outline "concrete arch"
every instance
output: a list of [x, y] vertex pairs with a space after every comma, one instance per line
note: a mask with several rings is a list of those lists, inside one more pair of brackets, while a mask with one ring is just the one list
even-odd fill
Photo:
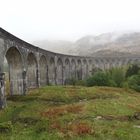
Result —
[[62, 85], [63, 83], [63, 63], [61, 58], [58, 58], [57, 63], [56, 76], [56, 81], [58, 82], [56, 82], [58, 85]]
[[94, 59], [94, 64], [95, 68], [99, 69], [100, 67], [99, 62], [101, 62], [97, 59]]
[[47, 84], [48, 78], [48, 73], [47, 60], [45, 56], [43, 54], [40, 58], [39, 62], [40, 70], [39, 68], [40, 72], [40, 84], [41, 86], [45, 86]]
[[29, 88], [33, 88], [37, 87], [38, 80], [37, 82], [38, 79], [37, 72], [38, 71], [37, 68], [37, 60], [35, 56], [32, 52], [30, 52], [27, 57], [27, 83], [29, 84], [27, 84]]
[[83, 60], [82, 73], [82, 79], [85, 79], [87, 76], [88, 71], [88, 67], [87, 60], [85, 59]]
[[23, 65], [22, 56], [18, 49], [15, 47], [10, 47], [7, 51], [5, 55], [9, 66], [9, 73], [10, 89], [10, 94], [13, 95], [23, 94]]
[[[91, 60], [92, 64], [92, 71], [91, 74], [95, 68], [97, 68], [95, 59], [93, 59]], [[89, 64], [90, 66], [90, 63]]]
[[108, 69], [106, 68], [107, 62], [108, 61], [104, 58], [103, 60], [102, 58], [102, 66], [103, 70]]
[[77, 62], [77, 78], [78, 80], [82, 80], [82, 63], [80, 59], [78, 59]]
[[70, 62], [68, 58], [65, 59], [65, 63], [64, 76], [64, 84], [68, 84], [70, 79]]
[[117, 61], [118, 63], [118, 67], [122, 67], [122, 64], [120, 59], [118, 57]]
[[114, 68], [115, 66], [115, 62], [114, 64], [115, 60], [116, 59], [111, 59], [111, 68]]
[[91, 76], [92, 74], [93, 67], [92, 60], [89, 60], [88, 63], [88, 76]]
[[54, 78], [56, 78], [55, 74], [56, 76], [55, 72], [56, 74], [55, 69], [55, 61], [53, 57], [51, 57], [49, 61], [48, 72], [49, 79], [49, 83], [54, 85], [56, 82], [55, 83], [56, 79]]
[[105, 59], [105, 69], [109, 69], [110, 68], [109, 59]]
[[100, 58], [100, 67], [103, 71], [105, 68], [105, 61], [104, 63], [105, 60]]
[[77, 79], [76, 78], [76, 62], [73, 58], [71, 61], [71, 78]]

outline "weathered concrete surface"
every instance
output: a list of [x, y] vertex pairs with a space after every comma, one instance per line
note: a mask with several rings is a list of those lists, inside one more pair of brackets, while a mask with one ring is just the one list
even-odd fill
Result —
[[10, 93], [11, 95], [20, 94], [25, 94], [29, 87], [30, 88], [35, 88], [40, 86], [44, 86], [50, 84], [55, 85], [59, 85], [68, 84], [70, 79], [72, 78], [80, 80], [84, 79], [87, 77], [91, 75], [93, 68], [108, 69], [114, 67], [119, 67], [130, 64], [131, 63], [139, 63], [140, 61], [140, 57], [123, 57], [119, 58], [115, 57], [111, 58], [104, 57], [104, 58], [100, 57], [96, 58], [92, 57], [87, 57], [75, 56], [60, 54], [44, 50], [38, 47], [32, 45], [20, 39], [9, 33], [1, 28], [0, 29], [0, 84], [0, 107], [4, 106], [5, 95], [4, 91], [5, 93], [4, 86], [5, 88], [4, 79], [4, 71], [3, 69], [5, 56], [9, 65], [10, 83]]

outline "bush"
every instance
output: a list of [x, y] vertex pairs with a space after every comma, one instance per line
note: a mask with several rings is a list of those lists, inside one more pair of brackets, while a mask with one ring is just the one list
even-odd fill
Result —
[[122, 85], [125, 80], [125, 72], [123, 68], [112, 68], [114, 69], [110, 70], [110, 76], [109, 76], [112, 81], [114, 81], [114, 85], [118, 87], [122, 87]]
[[133, 75], [137, 75], [140, 70], [140, 67], [136, 64], [134, 64], [130, 66], [129, 67], [126, 72], [126, 78], [132, 76]]
[[109, 84], [109, 79], [108, 75], [104, 72], [96, 72], [94, 75], [86, 80], [86, 86], [108, 86]]
[[122, 87], [126, 90], [130, 89], [129, 88], [128, 82], [126, 80], [122, 85]]
[[85, 86], [85, 84], [86, 84], [84, 80], [77, 80], [75, 84], [75, 85], [80, 86]]
[[117, 85], [115, 81], [111, 79], [109, 81], [109, 86], [113, 87], [117, 87]]
[[139, 92], [140, 92], [140, 74], [138, 75], [134, 75], [128, 78], [128, 83], [129, 87]]

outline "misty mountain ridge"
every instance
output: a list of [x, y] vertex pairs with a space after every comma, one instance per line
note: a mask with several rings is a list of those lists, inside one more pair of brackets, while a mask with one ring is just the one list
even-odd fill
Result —
[[45, 49], [51, 51], [58, 53], [61, 53], [73, 55], [91, 56], [100, 57], [110, 57], [119, 56], [117, 57], [126, 56], [139, 56], [140, 52], [140, 32], [119, 33], [112, 32], [114, 33], [106, 33], [96, 36], [89, 35], [81, 38], [78, 40], [74, 42], [61, 40], [54, 40], [50, 41], [48, 40], [44, 40], [34, 41], [33, 44]]

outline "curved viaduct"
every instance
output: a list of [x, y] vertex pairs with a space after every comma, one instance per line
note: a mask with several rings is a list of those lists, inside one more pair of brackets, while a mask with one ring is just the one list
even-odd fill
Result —
[[10, 83], [10, 93], [11, 95], [20, 94], [26, 94], [27, 89], [29, 88], [33, 88], [48, 85], [50, 84], [55, 85], [63, 85], [68, 83], [70, 78], [74, 78], [80, 80], [85, 78], [91, 75], [92, 69], [96, 67], [105, 70], [103, 69], [108, 69], [112, 67], [114, 67], [126, 65], [130, 63], [136, 63], [140, 61], [140, 57], [132, 57], [128, 58], [124, 57], [118, 58], [119, 57], [107, 58], [99, 57], [97, 58], [93, 57], [75, 56], [56, 53], [48, 51], [45, 50], [30, 44], [20, 39], [1, 28], [0, 29], [0, 101], [1, 99], [0, 105], [0, 107], [2, 103], [1, 103], [4, 97], [5, 92], [4, 71], [4, 60], [6, 57], [9, 67], [9, 71], [10, 77], [9, 75]]

